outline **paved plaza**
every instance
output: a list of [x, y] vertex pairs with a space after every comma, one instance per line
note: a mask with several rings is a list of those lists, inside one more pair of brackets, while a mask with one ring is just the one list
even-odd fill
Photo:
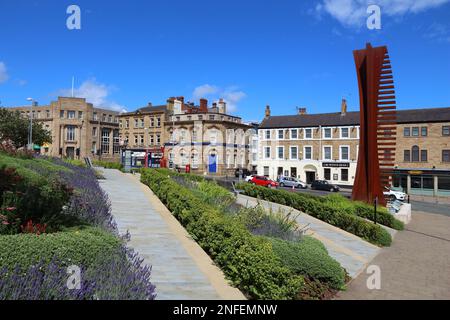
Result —
[[382, 249], [380, 254], [370, 264], [380, 266], [381, 272], [381, 290], [369, 290], [366, 284], [368, 276], [365, 271], [350, 284], [347, 291], [339, 293], [337, 299], [358, 299], [362, 300], [385, 299], [400, 300], [417, 299], [450, 299], [450, 217], [443, 215], [421, 212], [413, 212], [413, 221], [406, 226], [406, 230], [398, 233], [391, 247]]

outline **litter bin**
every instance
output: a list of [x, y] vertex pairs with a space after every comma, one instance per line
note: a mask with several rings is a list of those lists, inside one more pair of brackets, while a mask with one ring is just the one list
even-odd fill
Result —
[[186, 165], [185, 173], [186, 172], [188, 175], [190, 173], [191, 167], [190, 165]]

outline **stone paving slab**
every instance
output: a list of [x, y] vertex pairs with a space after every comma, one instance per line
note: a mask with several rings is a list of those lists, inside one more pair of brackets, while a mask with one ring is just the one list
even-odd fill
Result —
[[243, 195], [238, 195], [237, 202], [243, 206], [254, 207], [259, 203], [268, 210], [280, 211], [286, 214], [291, 212], [296, 215], [299, 214], [297, 220], [298, 224], [303, 227], [309, 225], [309, 230], [307, 234], [321, 241], [327, 249], [331, 257], [338, 261], [347, 271], [351, 278], [355, 278], [363, 271], [368, 263], [380, 252], [380, 248], [354, 235], [315, 218], [290, 207], [262, 200], [258, 200], [254, 198]]
[[201, 271], [191, 255], [186, 250], [180, 241], [173, 233], [157, 211], [144, 194], [139, 183], [135, 182], [130, 178], [116, 170], [103, 170], [103, 175], [107, 178], [99, 183], [109, 196], [112, 207], [112, 212], [116, 220], [120, 233], [125, 233], [128, 229], [132, 235], [129, 245], [139, 252], [147, 264], [152, 266], [152, 281], [156, 286], [158, 300], [213, 300], [221, 298], [210, 282], [205, 274]]
[[391, 247], [383, 248], [380, 253], [370, 264], [380, 266], [381, 274], [381, 288], [377, 290], [371, 290], [367, 288], [367, 282], [369, 275], [365, 272], [361, 273], [356, 279], [352, 281], [346, 291], [338, 293], [337, 299], [350, 300], [356, 299], [361, 300], [394, 300], [427, 299], [431, 300], [440, 299], [450, 300], [450, 217], [429, 213], [413, 211], [413, 218], [411, 223], [406, 227], [405, 231], [399, 232], [396, 236], [396, 240]]

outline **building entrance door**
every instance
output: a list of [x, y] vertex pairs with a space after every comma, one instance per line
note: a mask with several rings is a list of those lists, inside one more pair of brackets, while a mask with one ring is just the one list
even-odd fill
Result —
[[210, 156], [209, 154], [209, 173], [217, 173], [217, 156], [215, 154], [211, 154]]
[[75, 148], [73, 147], [67, 147], [66, 152], [66, 157], [72, 160], [74, 159], [75, 155]]
[[316, 179], [316, 172], [306, 172], [306, 183], [308, 184], [312, 184]]

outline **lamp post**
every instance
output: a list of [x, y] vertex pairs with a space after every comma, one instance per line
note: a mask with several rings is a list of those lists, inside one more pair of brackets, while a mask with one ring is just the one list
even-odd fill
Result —
[[30, 120], [28, 136], [28, 150], [33, 150], [32, 132], [33, 120], [33, 113], [32, 115], [33, 109], [33, 105], [35, 104], [35, 100], [32, 98], [27, 98], [27, 102], [28, 101], [31, 103], [30, 108]]

